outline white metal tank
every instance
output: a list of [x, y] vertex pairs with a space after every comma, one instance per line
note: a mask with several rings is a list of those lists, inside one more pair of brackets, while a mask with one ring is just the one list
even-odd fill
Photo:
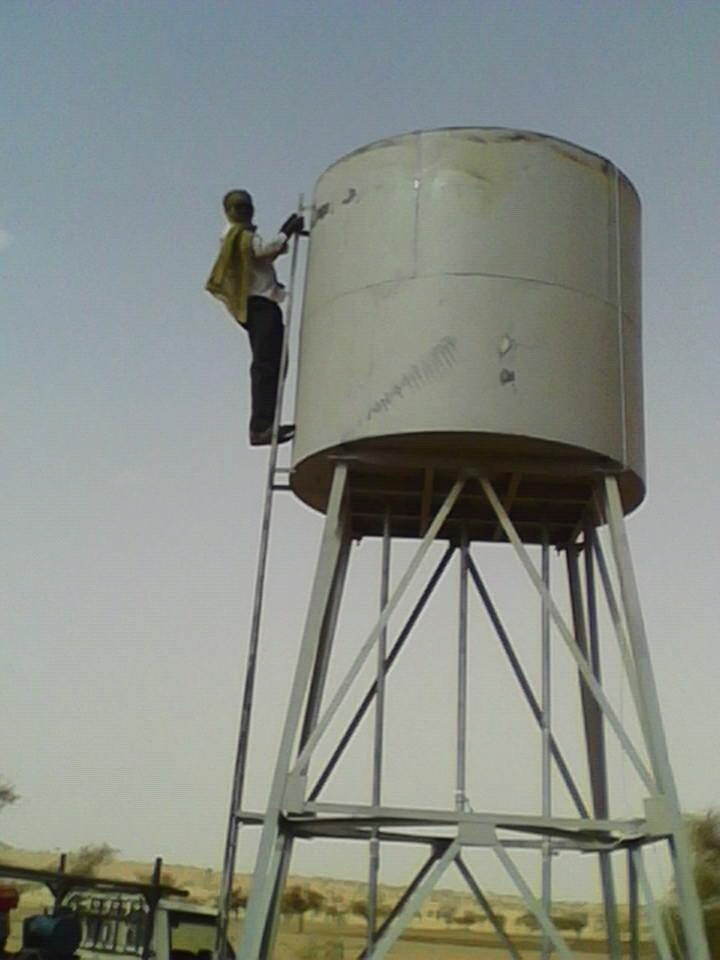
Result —
[[[630, 181], [607, 160], [570, 143], [537, 133], [491, 128], [459, 128], [411, 133], [371, 144], [339, 160], [318, 179], [314, 195], [300, 344], [291, 488], [306, 504], [325, 510], [333, 464], [342, 456], [351, 462], [350, 508], [356, 535], [379, 534], [387, 510], [396, 536], [422, 536], [428, 514], [461, 468], [467, 467], [490, 475], [499, 486], [524, 539], [563, 542], [582, 522], [600, 522], [592, 505], [592, 478], [610, 470], [618, 475], [626, 513], [641, 503], [645, 492], [640, 299], [640, 201]], [[442, 535], [453, 537], [463, 522], [471, 539], [498, 539], [497, 525], [479, 490], [471, 485]]]

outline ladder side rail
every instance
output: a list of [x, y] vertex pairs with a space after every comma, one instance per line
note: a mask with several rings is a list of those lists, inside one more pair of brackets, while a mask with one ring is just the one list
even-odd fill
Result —
[[[269, 468], [269, 486], [273, 481], [276, 473], [278, 438], [288, 367], [289, 346], [296, 278], [300, 233], [295, 233], [293, 237], [289, 284], [281, 353], [281, 361], [279, 382], [274, 415]], [[298, 202], [298, 213], [302, 214], [304, 207], [304, 197], [301, 193]]]
[[[299, 234], [293, 236], [288, 297], [282, 342], [280, 375], [273, 422], [272, 440], [269, 459], [255, 581], [250, 634], [246, 664], [240, 722], [232, 782], [230, 804], [218, 902], [218, 923], [215, 946], [215, 957], [219, 960], [226, 960], [227, 936], [233, 880], [237, 853], [239, 826], [238, 814], [243, 796], [255, 684], [270, 530], [278, 451], [278, 437], [288, 364], [289, 336], [292, 320], [292, 310], [298, 258]], [[301, 194], [298, 205], [299, 213], [303, 208], [303, 197]]]

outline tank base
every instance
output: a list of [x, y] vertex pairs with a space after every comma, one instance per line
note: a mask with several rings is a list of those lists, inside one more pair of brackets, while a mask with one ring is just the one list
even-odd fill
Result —
[[[292, 490], [303, 502], [321, 512], [326, 512], [333, 468], [338, 459], [349, 464], [348, 510], [354, 538], [382, 535], [385, 515], [389, 513], [392, 537], [420, 538], [460, 472], [489, 478], [502, 498], [506, 509], [526, 544], [548, 541], [559, 546], [572, 541], [584, 526], [605, 523], [596, 505], [594, 494], [599, 477], [611, 474], [617, 476], [625, 515], [638, 507], [644, 496], [644, 483], [638, 475], [615, 462], [590, 451], [539, 439], [503, 435], [436, 433], [400, 435], [361, 440], [320, 451], [295, 464], [290, 480]], [[459, 540], [463, 529], [470, 541], [502, 542], [505, 538], [478, 482], [468, 484], [438, 537], [450, 541]]]

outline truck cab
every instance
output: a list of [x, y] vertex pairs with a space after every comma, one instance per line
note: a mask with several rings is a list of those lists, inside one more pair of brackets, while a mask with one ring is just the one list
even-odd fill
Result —
[[[152, 928], [149, 932], [150, 913], [141, 896], [106, 892], [83, 891], [70, 894], [61, 904], [61, 910], [71, 912], [81, 923], [81, 940], [75, 954], [84, 960], [101, 960], [117, 954], [126, 958], [147, 956], [151, 960], [212, 960], [216, 934], [218, 915], [217, 910], [193, 904], [178, 898], [166, 897], [157, 900], [152, 917]], [[234, 955], [228, 944], [226, 956], [233, 959]]]

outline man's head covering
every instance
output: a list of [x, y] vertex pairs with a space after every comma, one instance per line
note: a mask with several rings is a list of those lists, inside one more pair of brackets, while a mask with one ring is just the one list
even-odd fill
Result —
[[251, 222], [254, 209], [252, 197], [248, 191], [237, 189], [228, 192], [223, 199], [223, 208], [227, 217], [232, 222]]

